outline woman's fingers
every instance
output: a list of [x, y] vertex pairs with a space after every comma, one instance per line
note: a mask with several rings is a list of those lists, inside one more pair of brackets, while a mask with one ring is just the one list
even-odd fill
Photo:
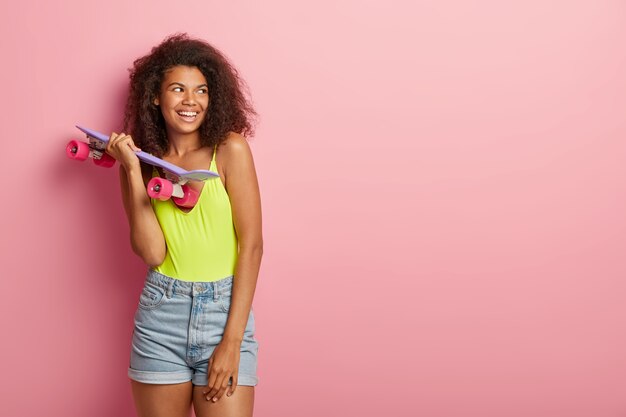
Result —
[[112, 146], [117, 147], [119, 147], [121, 143], [126, 143], [132, 140], [130, 136], [123, 133], [122, 133], [118, 135], [117, 136], [113, 141], [113, 142]]
[[132, 141], [132, 137], [129, 135], [124, 134], [126, 133], [115, 134], [117, 133], [112, 133], [109, 140], [107, 147], [111, 147], [112, 148], [117, 146], [121, 143], [130, 141], [134, 147], [134, 143]]
[[[203, 392], [207, 401], [211, 401], [215, 402], [218, 400], [228, 391], [232, 393], [235, 390], [229, 391], [229, 386], [228, 384], [231, 379], [231, 376], [237, 373], [225, 370], [218, 371], [212, 368], [213, 361], [210, 359], [208, 369], [209, 373], [208, 377], [207, 388]], [[236, 377], [232, 377], [234, 385], [237, 381]]]
[[214, 358], [210, 357], [208, 365], [208, 379], [206, 389], [203, 393], [209, 402], [217, 392], [216, 384], [218, 377], [217, 372], [212, 369], [213, 359]]
[[232, 378], [232, 384], [226, 395], [230, 397], [233, 393], [234, 394], [236, 388], [238, 384], [238, 370], [237, 370], [233, 373]]
[[119, 141], [122, 142], [127, 143], [130, 148], [134, 151], [140, 151], [140, 148], [137, 147], [132, 139], [131, 135], [126, 135], [125, 133], [121, 133], [120, 136]]
[[117, 133], [113, 132], [110, 136], [108, 143], [107, 143], [105, 151], [110, 154], [112, 153], [113, 144], [114, 144], [117, 137], [118, 136]]
[[213, 384], [209, 383], [207, 386], [208, 390], [205, 395], [207, 401], [211, 401], [216, 402], [221, 398], [228, 388], [228, 383], [230, 379], [230, 374], [227, 372], [223, 372], [217, 375]]
[[212, 377], [207, 385], [207, 389], [206, 396], [207, 401], [211, 401], [216, 402], [214, 399], [219, 391], [222, 382], [223, 376], [214, 371], [212, 373]]
[[[122, 163], [130, 163], [136, 160], [135, 152], [140, 150], [134, 143], [131, 136], [124, 133], [116, 134], [114, 131], [111, 135], [105, 151], [114, 158]], [[132, 155], [129, 153], [132, 152]]]
[[115, 150], [113, 149], [117, 149], [118, 145], [122, 139], [126, 136], [124, 133], [118, 134], [114, 132], [115, 133], [112, 133], [109, 139], [109, 141], [106, 148], [107, 152], [110, 152]]
[[215, 402], [221, 398], [227, 389], [228, 387], [228, 383], [230, 379], [230, 374], [224, 374], [220, 385], [220, 388], [216, 395], [215, 394], [212, 400]]

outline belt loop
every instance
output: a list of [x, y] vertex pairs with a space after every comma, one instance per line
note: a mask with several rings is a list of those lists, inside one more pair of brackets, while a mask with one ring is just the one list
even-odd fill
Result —
[[218, 302], [219, 296], [218, 286], [216, 281], [212, 282], [211, 281], [211, 285], [213, 286], [213, 300]]
[[175, 282], [175, 280], [171, 278], [170, 278], [168, 283], [167, 292], [166, 294], [168, 299], [172, 298], [173, 294], [173, 290]]

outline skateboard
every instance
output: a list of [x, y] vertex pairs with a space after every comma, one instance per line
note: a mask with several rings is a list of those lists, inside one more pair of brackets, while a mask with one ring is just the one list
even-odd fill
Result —
[[[165, 178], [157, 177], [152, 178], [147, 186], [147, 193], [152, 198], [165, 201], [171, 198], [179, 207], [194, 207], [199, 197], [199, 192], [185, 184], [190, 180], [205, 181], [211, 178], [220, 177], [217, 173], [207, 170], [186, 170], [143, 151], [136, 151], [136, 155], [141, 161], [158, 168], [162, 168], [165, 173]], [[104, 151], [109, 140], [109, 136], [93, 130], [76, 126], [80, 130], [86, 134], [89, 143], [78, 140], [71, 140], [66, 147], [66, 153], [69, 158], [82, 162], [88, 158], [92, 158], [95, 164], [102, 167], [111, 167], [115, 164], [116, 160]]]

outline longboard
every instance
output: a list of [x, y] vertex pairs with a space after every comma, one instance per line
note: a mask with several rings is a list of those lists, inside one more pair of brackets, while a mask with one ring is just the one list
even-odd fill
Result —
[[[170, 198], [178, 205], [184, 207], [193, 207], [197, 202], [199, 195], [197, 191], [186, 184], [189, 180], [204, 181], [212, 178], [219, 177], [219, 174], [208, 170], [193, 170], [189, 171], [175, 165], [143, 151], [135, 151], [136, 155], [141, 161], [153, 166], [163, 169], [166, 178], [156, 177], [152, 178], [148, 184], [147, 189], [149, 197], [165, 201]], [[115, 159], [105, 152], [106, 146], [109, 140], [109, 136], [94, 130], [89, 129], [79, 126], [75, 126], [86, 134], [89, 143], [77, 140], [70, 141], [66, 147], [66, 153], [69, 158], [80, 161], [92, 158], [97, 166], [110, 167], [115, 164]]]

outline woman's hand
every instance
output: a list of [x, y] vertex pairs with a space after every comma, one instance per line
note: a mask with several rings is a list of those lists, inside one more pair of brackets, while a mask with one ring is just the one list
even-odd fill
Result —
[[112, 132], [105, 151], [127, 169], [130, 167], [139, 166], [139, 160], [135, 153], [135, 152], [140, 150], [134, 143], [131, 136], [124, 133], [117, 134]]
[[[208, 368], [207, 372], [208, 378], [207, 388], [203, 392], [207, 400], [215, 402], [221, 398], [228, 388], [227, 396], [231, 396], [234, 392], [237, 386], [238, 380], [238, 372], [240, 357], [241, 342], [222, 340], [215, 349], [208, 363]], [[229, 389], [228, 382], [232, 376], [232, 384]]]

